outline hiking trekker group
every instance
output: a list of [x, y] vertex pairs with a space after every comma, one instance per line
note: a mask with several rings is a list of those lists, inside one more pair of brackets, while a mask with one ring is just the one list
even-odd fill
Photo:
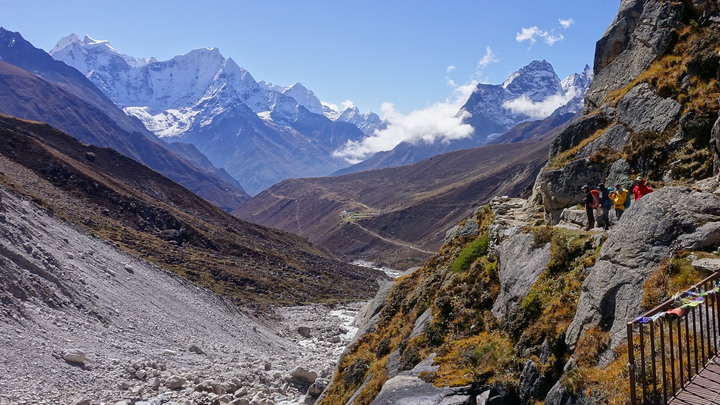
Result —
[[621, 218], [624, 212], [630, 205], [632, 200], [637, 200], [643, 196], [650, 193], [654, 190], [646, 184], [644, 179], [640, 176], [636, 178], [636, 182], [632, 189], [632, 193], [623, 187], [621, 183], [616, 182], [613, 187], [606, 187], [604, 183], [600, 183], [597, 187], [592, 187], [588, 185], [582, 185], [581, 190], [584, 195], [582, 203], [586, 211], [588, 225], [583, 229], [588, 231], [594, 228], [596, 224], [605, 230], [609, 230], [611, 224], [610, 217], [611, 208], [614, 208], [615, 215], [617, 220]]

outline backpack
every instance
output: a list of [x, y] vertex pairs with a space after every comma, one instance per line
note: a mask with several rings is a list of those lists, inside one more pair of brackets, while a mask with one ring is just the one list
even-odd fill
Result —
[[592, 198], [592, 202], [591, 206], [592, 208], [596, 208], [600, 207], [600, 199], [599, 192], [596, 190], [592, 190], [591, 192]]
[[626, 209], [630, 206], [631, 202], [630, 194], [629, 191], [624, 191], [626, 192], [626, 196], [624, 204], [624, 209]]

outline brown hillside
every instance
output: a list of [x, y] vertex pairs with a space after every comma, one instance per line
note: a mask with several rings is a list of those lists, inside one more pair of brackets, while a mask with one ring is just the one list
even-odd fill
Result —
[[125, 250], [185, 277], [203, 286], [247, 304], [273, 304], [349, 300], [368, 297], [375, 292], [378, 272], [340, 262], [321, 249], [294, 235], [241, 221], [163, 176], [113, 150], [84, 144], [45, 124], [34, 123], [0, 115], [0, 185], [30, 198], [56, 215], [93, 234], [113, 242]]
[[439, 248], [448, 229], [469, 215], [474, 209], [496, 195], [518, 195], [530, 185], [547, 158], [548, 148], [552, 135], [530, 143], [490, 145], [443, 154], [412, 165], [357, 173], [335, 177], [285, 180], [257, 196], [232, 213], [243, 219], [295, 233], [345, 258], [378, 261], [398, 269], [420, 264]]

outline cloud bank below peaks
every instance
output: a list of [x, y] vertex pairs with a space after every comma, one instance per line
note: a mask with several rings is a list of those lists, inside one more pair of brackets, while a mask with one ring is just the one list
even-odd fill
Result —
[[543, 119], [549, 116], [558, 108], [565, 105], [577, 95], [576, 89], [572, 88], [563, 94], [559, 93], [548, 97], [540, 101], [532, 101], [527, 95], [523, 95], [517, 98], [504, 102], [501, 107], [509, 110], [514, 113], [524, 114], [532, 119]]
[[381, 107], [382, 120], [387, 124], [386, 128], [377, 130], [371, 135], [359, 141], [349, 141], [341, 148], [333, 153], [333, 156], [345, 159], [349, 163], [356, 164], [381, 151], [388, 151], [404, 141], [413, 144], [421, 142], [429, 144], [437, 142], [448, 142], [453, 140], [465, 138], [471, 135], [473, 128], [468, 124], [463, 123], [464, 119], [471, 115], [467, 112], [459, 112], [462, 107], [478, 84], [473, 82], [466, 85], [455, 88], [450, 98], [421, 110], [414, 111], [406, 115], [397, 111], [392, 103], [383, 103]]

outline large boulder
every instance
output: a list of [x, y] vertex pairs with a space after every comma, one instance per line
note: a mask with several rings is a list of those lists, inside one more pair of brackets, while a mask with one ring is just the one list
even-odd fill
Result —
[[547, 265], [550, 259], [550, 244], [539, 247], [534, 246], [534, 238], [532, 234], [518, 234], [503, 242], [497, 249], [499, 264], [499, 277], [501, 288], [500, 293], [496, 299], [492, 309], [493, 314], [498, 318], [504, 318], [514, 310], [522, 297], [526, 296], [530, 289]]
[[469, 392], [469, 387], [436, 387], [432, 384], [424, 381], [419, 377], [421, 373], [437, 371], [437, 367], [432, 365], [435, 355], [433, 354], [418, 364], [411, 370], [405, 371], [386, 381], [377, 397], [371, 403], [371, 405], [399, 404], [416, 405], [457, 405], [469, 403], [471, 399]]
[[714, 194], [677, 187], [668, 187], [656, 191], [633, 203], [618, 222], [609, 232], [607, 240], [602, 247], [596, 264], [591, 268], [583, 286], [575, 317], [566, 332], [566, 343], [573, 348], [582, 334], [588, 327], [597, 326], [609, 332], [611, 349], [625, 340], [625, 322], [640, 315], [643, 287], [646, 279], [664, 259], [671, 257], [673, 253], [683, 249], [695, 250], [720, 244], [720, 197]]
[[605, 179], [607, 170], [606, 164], [592, 163], [589, 159], [585, 158], [570, 162], [561, 169], [551, 170], [544, 170], [539, 173], [536, 179], [532, 200], [538, 201], [542, 204], [551, 224], [558, 224], [563, 209], [581, 202], [583, 197], [580, 189], [584, 184], [597, 185]]

